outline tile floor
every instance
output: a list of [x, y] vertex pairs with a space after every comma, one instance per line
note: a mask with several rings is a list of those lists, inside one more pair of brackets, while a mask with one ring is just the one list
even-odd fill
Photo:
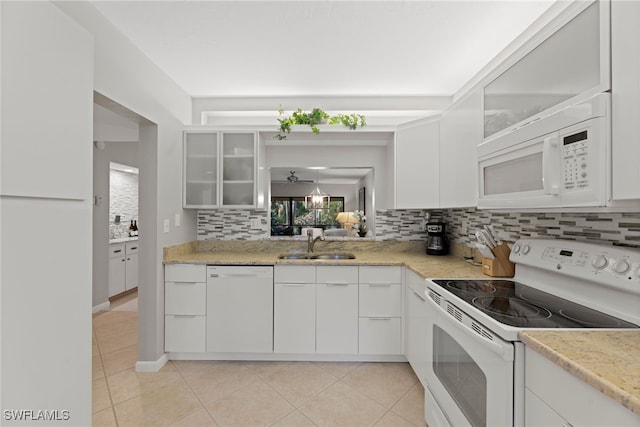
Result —
[[125, 305], [134, 295], [112, 305], [112, 310], [95, 314], [93, 320], [93, 426], [379, 426], [425, 426], [423, 414], [423, 389], [407, 363], [257, 362], [209, 361], [169, 361], [158, 373], [136, 373], [134, 367], [137, 357], [137, 311], [127, 311]]

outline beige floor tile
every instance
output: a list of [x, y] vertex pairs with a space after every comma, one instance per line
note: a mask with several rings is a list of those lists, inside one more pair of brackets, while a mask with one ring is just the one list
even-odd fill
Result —
[[92, 413], [95, 413], [111, 407], [111, 402], [107, 385], [105, 378], [100, 378], [92, 382]]
[[279, 361], [253, 361], [249, 362], [243, 362], [244, 366], [246, 367], [257, 375], [261, 377], [281, 370], [289, 366], [295, 362]]
[[136, 372], [134, 368], [127, 369], [107, 377], [107, 380], [113, 403], [117, 404], [158, 388], [176, 382], [184, 382], [184, 380], [172, 364], [168, 363], [158, 372]]
[[232, 394], [227, 397], [217, 401], [207, 407], [208, 411], [219, 426], [267, 426], [272, 424], [284, 417], [295, 409], [293, 406], [269, 386], [261, 382], [256, 382]]
[[209, 414], [205, 409], [201, 409], [194, 413], [171, 424], [171, 427], [216, 427], [217, 425]]
[[[111, 321], [102, 326], [96, 327], [94, 329], [95, 335], [98, 342], [102, 339], [115, 336], [119, 336], [127, 332], [137, 331], [137, 327], [138, 321], [136, 312], [133, 317], [128, 313], [128, 314], [112, 316]], [[109, 312], [112, 313], [124, 313], [122, 312]]]
[[363, 362], [313, 362], [318, 366], [327, 371], [331, 374], [338, 378], [341, 378], [348, 374], [360, 366]]
[[124, 330], [120, 333], [116, 335], [110, 335], [103, 337], [97, 334], [97, 338], [100, 352], [103, 356], [111, 352], [135, 345], [137, 345], [138, 337], [137, 331], [128, 329], [129, 330]]
[[315, 424], [299, 411], [295, 411], [273, 424], [273, 427], [313, 427], [317, 425]]
[[379, 420], [386, 411], [385, 408], [375, 401], [353, 388], [341, 382], [337, 382], [298, 409], [313, 422], [320, 426], [348, 426], [352, 427], [361, 426], [370, 426]]
[[96, 314], [93, 318], [93, 323], [94, 331], [100, 331], [105, 328], [110, 328], [115, 324], [132, 319], [137, 319], [138, 313], [129, 312], [105, 311]]
[[264, 382], [272, 387], [296, 407], [300, 406], [311, 398], [338, 380], [335, 377], [311, 362], [296, 362], [266, 374], [261, 377]]
[[223, 398], [255, 382], [260, 381], [260, 378], [240, 362], [220, 362], [213, 364], [204, 363], [205, 367], [202, 369], [195, 368], [193, 365], [189, 366], [190, 373], [186, 373], [180, 369], [184, 369], [184, 364], [177, 364], [178, 368], [199, 399], [206, 405]]
[[101, 357], [99, 353], [95, 354], [93, 354], [92, 359], [92, 379], [95, 380], [100, 378], [104, 378], [105, 374], [104, 373]]
[[137, 344], [122, 348], [102, 355], [102, 361], [106, 375], [109, 376], [121, 371], [135, 367], [137, 360], [138, 353], [137, 348]]
[[375, 427], [415, 427], [415, 425], [397, 414], [389, 410], [375, 425]]
[[410, 367], [408, 363], [364, 363], [341, 380], [359, 390], [383, 405], [388, 409], [392, 407], [406, 392], [418, 382], [417, 378]]
[[112, 407], [97, 412], [92, 415], [92, 427], [117, 427], [117, 425], [113, 411]]
[[400, 399], [392, 409], [392, 411], [398, 414], [412, 423], [416, 426], [426, 427], [426, 423], [424, 417], [424, 390], [421, 384], [418, 383], [412, 387], [407, 394]]
[[175, 360], [171, 362], [181, 374], [186, 377], [193, 376], [198, 376], [210, 370], [213, 366], [225, 363], [221, 361], [191, 360]]
[[203, 408], [195, 396], [184, 382], [175, 382], [154, 389], [141, 395], [115, 405], [116, 418], [120, 427], [127, 426], [162, 426], [169, 425]]

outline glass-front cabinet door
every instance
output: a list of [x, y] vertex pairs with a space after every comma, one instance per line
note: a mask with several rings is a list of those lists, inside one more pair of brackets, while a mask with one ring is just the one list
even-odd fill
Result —
[[255, 207], [256, 181], [256, 135], [252, 132], [222, 132], [222, 206], [226, 207], [247, 206]]
[[183, 194], [183, 207], [188, 208], [211, 208], [218, 207], [219, 202], [218, 197], [218, 132], [185, 132], [184, 137]]

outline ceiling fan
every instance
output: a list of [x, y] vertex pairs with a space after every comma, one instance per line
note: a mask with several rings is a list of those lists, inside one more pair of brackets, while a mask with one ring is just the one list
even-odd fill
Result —
[[295, 173], [297, 171], [291, 170], [289, 176], [285, 179], [290, 183], [294, 183], [292, 184], [299, 183], [312, 183], [315, 181], [311, 180], [299, 179], [299, 177], [295, 175]]

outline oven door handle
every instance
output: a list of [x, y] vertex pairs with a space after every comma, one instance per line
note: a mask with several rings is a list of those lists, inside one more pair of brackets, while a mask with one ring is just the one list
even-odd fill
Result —
[[481, 335], [457, 320], [434, 301], [430, 296], [425, 299], [438, 311], [446, 317], [444, 318], [450, 319], [452, 324], [458, 327], [458, 329], [466, 333], [470, 337], [479, 342], [486, 348], [499, 355], [505, 361], [513, 361], [513, 355], [506, 352], [504, 347], [496, 343]]

